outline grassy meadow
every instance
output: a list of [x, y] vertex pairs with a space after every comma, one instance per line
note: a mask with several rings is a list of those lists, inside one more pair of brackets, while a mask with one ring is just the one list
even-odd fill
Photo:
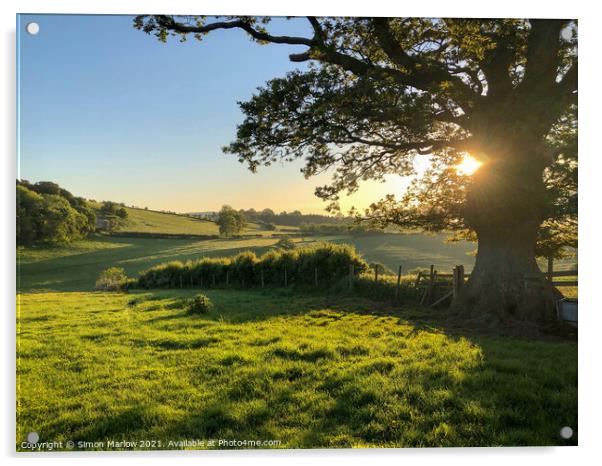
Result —
[[[215, 222], [179, 214], [163, 212], [137, 208], [125, 207], [128, 214], [126, 219], [122, 221], [115, 227], [114, 231], [121, 234], [126, 233], [160, 234], [179, 235], [191, 235], [212, 236], [219, 235], [219, 227]], [[270, 231], [263, 229], [260, 225], [250, 222], [240, 235], [269, 236], [275, 233], [280, 234], [294, 233], [297, 228], [288, 226], [275, 225], [276, 230]], [[101, 204], [97, 204], [98, 209]]]
[[[562, 425], [577, 426], [577, 344], [560, 340], [538, 341], [464, 333], [445, 326], [438, 314], [408, 303], [395, 306], [340, 290], [311, 290], [276, 289], [254, 290], [216, 289], [204, 290], [216, 307], [211, 313], [201, 316], [188, 314], [185, 301], [200, 290], [132, 291], [128, 293], [100, 293], [92, 290], [101, 270], [111, 266], [123, 267], [131, 278], [161, 262], [233, 255], [249, 249], [259, 254], [270, 250], [279, 239], [266, 236], [219, 239], [134, 238], [98, 235], [63, 246], [38, 246], [18, 249], [17, 342], [17, 450], [27, 432], [38, 431], [41, 441], [80, 441], [93, 442], [148, 439], [156, 441], [152, 448], [174, 449], [191, 447], [168, 442], [188, 439], [277, 440], [268, 448], [479, 446], [576, 444], [577, 438], [562, 440], [557, 434]], [[462, 263], [470, 270], [473, 260], [471, 243], [444, 244], [445, 235], [391, 234], [366, 237], [293, 237], [300, 247], [322, 240], [353, 244], [369, 262], [377, 261], [394, 270], [401, 263], [405, 271], [435, 264], [442, 272]], [[141, 217], [129, 216], [130, 227], [157, 233], [206, 234], [209, 223], [174, 215], [139, 210]]]
[[128, 216], [125, 222], [124, 222], [115, 229], [118, 232], [132, 232], [162, 234], [218, 235], [219, 231], [218, 227], [215, 223], [210, 221], [181, 215], [127, 207]]
[[165, 291], [122, 294], [93, 292], [27, 293], [19, 295], [17, 366], [17, 447], [28, 431], [37, 431], [42, 440], [99, 442], [109, 440], [156, 440], [155, 448], [182, 448], [168, 442], [186, 439], [258, 439], [279, 441], [272, 448], [479, 446], [576, 444], [577, 439], [561, 440], [557, 433], [563, 425], [577, 426], [577, 349], [575, 343], [535, 341], [464, 334], [440, 326], [435, 316], [424, 311], [381, 305], [358, 297], [296, 294], [289, 290], [249, 291], [214, 290], [206, 292], [216, 305], [213, 313], [203, 316], [189, 315], [182, 301], [194, 291]]

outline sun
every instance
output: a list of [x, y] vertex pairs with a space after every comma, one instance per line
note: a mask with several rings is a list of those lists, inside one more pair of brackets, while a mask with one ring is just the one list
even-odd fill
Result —
[[482, 165], [482, 163], [470, 155], [466, 154], [461, 162], [455, 167], [457, 172], [461, 175], [469, 176], [475, 173], [478, 168]]

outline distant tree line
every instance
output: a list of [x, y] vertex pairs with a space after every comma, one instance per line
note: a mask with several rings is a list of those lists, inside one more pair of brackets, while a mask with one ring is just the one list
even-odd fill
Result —
[[331, 216], [315, 214], [304, 214], [297, 210], [290, 212], [283, 211], [279, 213], [275, 213], [272, 209], [267, 208], [260, 211], [254, 209], [242, 210], [238, 211], [242, 213], [249, 222], [264, 224], [280, 225], [285, 226], [298, 227], [303, 223], [338, 224], [345, 222], [344, 216]]
[[324, 224], [314, 223], [300, 223], [299, 228], [300, 232], [309, 235], [341, 235], [364, 236], [370, 236], [384, 234], [384, 230], [379, 228], [370, 227], [365, 225], [360, 225], [352, 223], [346, 223], [332, 224], [328, 223]]
[[84, 198], [74, 196], [68, 191], [62, 188], [58, 184], [46, 181], [38, 182], [33, 184], [26, 180], [17, 180], [16, 193], [16, 212], [17, 218], [16, 239], [18, 245], [28, 245], [40, 242], [54, 243], [67, 242], [85, 237], [96, 229], [96, 214]]

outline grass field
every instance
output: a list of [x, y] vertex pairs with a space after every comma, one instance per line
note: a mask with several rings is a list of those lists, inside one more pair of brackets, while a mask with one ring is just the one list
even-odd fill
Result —
[[[184, 235], [203, 235], [208, 236], [215, 235], [219, 235], [219, 229], [217, 224], [212, 221], [181, 215], [142, 209], [127, 207], [128, 217], [115, 228], [115, 232], [122, 233], [169, 234]], [[276, 230], [271, 231], [265, 230], [258, 224], [253, 223], [249, 223], [245, 229], [241, 232], [241, 235], [253, 235], [270, 236], [275, 233], [280, 234], [287, 234], [296, 229], [295, 227], [276, 225]]]
[[[279, 238], [254, 238], [205, 240], [187, 239], [128, 238], [118, 237], [98, 236], [88, 240], [76, 242], [66, 246], [58, 247], [41, 246], [19, 249], [17, 253], [19, 265], [18, 286], [19, 290], [54, 290], [59, 291], [90, 290], [101, 271], [110, 266], [123, 267], [129, 275], [133, 276], [155, 264], [172, 260], [184, 260], [207, 256], [228, 256], [249, 249], [261, 255], [277, 242]], [[395, 271], [400, 263], [406, 272], [417, 267], [427, 267], [432, 263], [436, 263], [439, 270], [449, 270], [459, 263], [466, 264], [468, 271], [475, 257], [466, 254], [473, 249], [473, 245], [466, 243], [445, 244], [443, 235], [421, 237], [417, 235], [381, 235], [372, 237], [357, 238], [345, 237], [316, 237], [294, 238], [295, 243], [304, 244], [325, 240], [354, 244], [368, 261], [380, 261]]]
[[28, 431], [38, 431], [41, 441], [156, 440], [159, 448], [176, 449], [170, 440], [197, 439], [280, 440], [279, 447], [452, 446], [543, 445], [576, 444], [577, 439], [561, 440], [558, 433], [561, 426], [577, 426], [577, 346], [569, 342], [531, 341], [456, 333], [441, 327], [424, 311], [396, 310], [355, 297], [294, 294], [288, 290], [254, 291], [214, 291], [207, 293], [217, 306], [209, 316], [192, 316], [184, 311], [182, 299], [191, 295], [187, 291], [168, 291], [124, 294], [82, 293], [26, 293], [19, 296], [17, 366], [17, 449]]
[[124, 223], [115, 229], [119, 232], [129, 232], [152, 233], [210, 235], [218, 235], [219, 231], [218, 227], [214, 222], [180, 215], [133, 208], [126, 208], [128, 216]]
[[229, 256], [245, 250], [251, 249], [259, 254], [266, 251], [279, 240], [274, 238], [225, 239], [203, 240], [179, 239], [136, 238], [98, 236], [88, 240], [73, 243], [67, 246], [57, 248], [49, 247], [24, 248], [17, 251], [18, 266], [17, 281], [17, 288], [22, 291], [41, 290], [69, 291], [78, 290], [91, 290], [101, 271], [112, 266], [123, 267], [128, 275], [135, 277], [140, 272], [156, 264], [173, 260], [184, 260], [198, 258], [204, 256]]

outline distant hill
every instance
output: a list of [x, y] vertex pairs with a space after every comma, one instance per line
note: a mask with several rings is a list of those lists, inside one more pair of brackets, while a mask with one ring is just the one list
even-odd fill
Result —
[[114, 232], [132, 232], [141, 233], [164, 234], [201, 235], [219, 235], [219, 230], [217, 225], [211, 221], [172, 213], [168, 213], [150, 210], [126, 207], [128, 215], [126, 219], [119, 225], [115, 228]]
[[[210, 220], [194, 217], [189, 214], [180, 214], [129, 207], [125, 207], [128, 214], [126, 218], [118, 223], [118, 225], [112, 230], [116, 233], [139, 233], [147, 235], [153, 234], [178, 235], [201, 235], [206, 236], [219, 235], [219, 229], [217, 224]], [[273, 234], [284, 234], [298, 232], [298, 228], [280, 225], [276, 225], [274, 230], [266, 230], [263, 225], [250, 222], [241, 234], [247, 236], [261, 235], [262, 236], [270, 236]]]

